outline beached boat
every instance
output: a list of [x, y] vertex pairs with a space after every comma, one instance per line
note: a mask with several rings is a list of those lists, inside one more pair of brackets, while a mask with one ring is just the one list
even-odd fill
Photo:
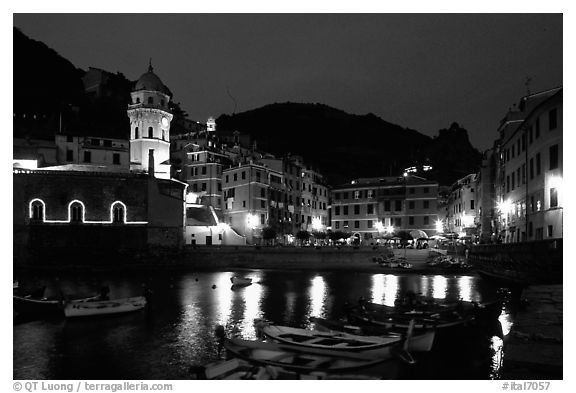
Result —
[[233, 286], [247, 286], [252, 284], [252, 280], [251, 278], [236, 276], [234, 276], [230, 278], [231, 281]]
[[66, 303], [64, 307], [64, 313], [66, 317], [76, 317], [93, 316], [119, 314], [142, 310], [146, 305], [146, 298], [142, 296], [128, 298], [109, 300], [79, 301], [74, 301]]
[[[316, 329], [320, 331], [333, 332], [338, 331], [356, 335], [403, 337], [404, 339], [407, 335], [408, 329], [393, 329], [372, 325], [355, 325], [339, 321], [328, 320], [321, 318], [313, 317], [309, 319], [315, 323]], [[407, 350], [410, 352], [427, 352], [432, 349], [434, 342], [436, 333], [435, 329], [416, 331], [407, 339]]]
[[408, 329], [412, 321], [414, 321], [413, 328], [417, 330], [428, 329], [439, 329], [458, 326], [462, 326], [472, 321], [474, 317], [473, 313], [462, 315], [456, 312], [443, 314], [423, 314], [417, 311], [413, 312], [397, 313], [389, 313], [366, 310], [361, 310], [357, 308], [348, 311], [348, 318], [351, 323], [363, 325], [371, 325], [383, 327], [389, 329]]
[[324, 332], [316, 330], [311, 330], [275, 325], [263, 326], [262, 331], [264, 335], [275, 340], [286, 344], [305, 347], [327, 349], [338, 351], [353, 351], [357, 352], [385, 347], [391, 345], [398, 344], [402, 341], [402, 337], [397, 335], [384, 336], [380, 337], [355, 335], [342, 332]]
[[384, 366], [386, 362], [395, 360], [404, 351], [400, 345], [388, 346], [377, 349], [362, 352], [342, 351], [304, 347], [266, 342], [237, 339], [226, 339], [223, 346], [233, 355], [254, 364], [279, 367], [289, 370], [303, 373], [324, 372], [331, 374], [336, 374], [344, 372], [361, 373], [375, 367]]

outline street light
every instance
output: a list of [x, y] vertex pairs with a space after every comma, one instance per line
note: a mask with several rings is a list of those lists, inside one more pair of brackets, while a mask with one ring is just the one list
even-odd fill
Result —
[[316, 217], [312, 219], [312, 225], [313, 231], [318, 232], [320, 232], [321, 231], [323, 227], [322, 222], [320, 217]]
[[258, 217], [254, 214], [248, 214], [247, 219], [247, 225], [251, 230], [255, 229], [258, 224], [257, 223]]
[[443, 221], [439, 219], [440, 220], [437, 220], [435, 224], [437, 233], [443, 233], [444, 228]]
[[380, 221], [379, 221], [375, 223], [375, 228], [376, 228], [378, 232], [383, 232], [384, 230], [384, 226], [382, 222]]

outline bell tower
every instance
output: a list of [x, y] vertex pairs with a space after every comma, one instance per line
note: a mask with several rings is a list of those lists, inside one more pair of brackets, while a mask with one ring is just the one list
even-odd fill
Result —
[[[150, 60], [148, 71], [140, 77], [131, 93], [131, 103], [128, 108], [127, 113], [130, 120], [130, 167], [132, 171], [147, 173], [151, 171], [155, 172], [150, 174], [160, 178], [170, 179], [170, 123], [173, 117], [168, 108], [170, 98], [168, 89], [163, 84], [154, 71]], [[153, 154], [153, 162], [156, 164], [149, 168], [150, 154]]]

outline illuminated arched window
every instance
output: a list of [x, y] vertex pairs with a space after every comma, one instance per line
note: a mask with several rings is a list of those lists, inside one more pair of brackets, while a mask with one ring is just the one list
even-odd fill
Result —
[[141, 102], [139, 97], [137, 98], [136, 99], [136, 103], [139, 104]]
[[124, 223], [124, 215], [125, 213], [124, 208], [125, 207], [118, 203], [116, 204], [115, 204], [112, 210], [112, 219], [113, 223]]
[[83, 217], [84, 211], [83, 205], [78, 202], [74, 202], [70, 207], [70, 221], [74, 223], [78, 223], [83, 222]]
[[149, 127], [148, 130], [148, 138], [153, 138], [153, 127]]
[[31, 211], [31, 220], [38, 221], [43, 221], [44, 219], [44, 205], [41, 201], [37, 200], [37, 201], [32, 202]]

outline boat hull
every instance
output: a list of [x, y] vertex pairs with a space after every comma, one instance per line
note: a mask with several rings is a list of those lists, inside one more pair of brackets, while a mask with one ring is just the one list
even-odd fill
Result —
[[67, 318], [96, 316], [122, 314], [137, 311], [143, 309], [146, 305], [146, 301], [145, 297], [132, 297], [134, 298], [119, 299], [115, 300], [101, 301], [72, 302], [65, 305], [64, 309], [64, 313]]

